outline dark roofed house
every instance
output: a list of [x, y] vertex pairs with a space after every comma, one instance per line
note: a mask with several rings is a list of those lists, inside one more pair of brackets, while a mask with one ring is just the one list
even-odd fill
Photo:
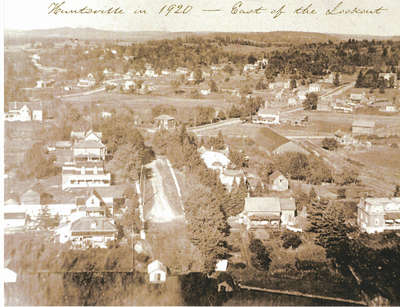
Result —
[[375, 124], [375, 122], [374, 121], [362, 120], [354, 120], [352, 126], [352, 134], [355, 135], [370, 135], [374, 134]]

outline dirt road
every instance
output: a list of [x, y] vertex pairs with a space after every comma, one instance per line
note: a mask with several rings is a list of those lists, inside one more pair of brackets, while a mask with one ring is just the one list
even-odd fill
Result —
[[152, 171], [152, 176], [147, 184], [151, 184], [153, 195], [152, 201], [148, 205], [147, 212], [145, 215], [145, 219], [154, 223], [163, 223], [170, 222], [178, 218], [183, 218], [183, 211], [182, 202], [180, 198], [180, 190], [176, 185], [167, 160], [163, 158], [160, 158], [147, 165]]

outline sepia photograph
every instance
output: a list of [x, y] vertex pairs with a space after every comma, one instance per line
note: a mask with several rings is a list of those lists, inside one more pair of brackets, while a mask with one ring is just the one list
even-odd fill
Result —
[[400, 2], [396, 0], [221, 0], [184, 0], [177, 2], [154, 0], [5, 0], [1, 5], [1, 16], [3, 155], [2, 179], [3, 303], [8, 306], [400, 306]]

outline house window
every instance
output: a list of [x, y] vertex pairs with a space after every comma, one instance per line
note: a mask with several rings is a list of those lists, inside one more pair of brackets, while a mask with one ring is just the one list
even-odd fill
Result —
[[161, 275], [162, 274], [158, 273], [156, 275], [156, 281], [161, 281]]
[[375, 224], [378, 225], [379, 225], [379, 219], [377, 217], [375, 220]]

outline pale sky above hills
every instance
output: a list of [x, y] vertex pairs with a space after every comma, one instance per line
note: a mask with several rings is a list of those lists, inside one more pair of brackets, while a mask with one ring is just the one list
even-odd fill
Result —
[[[278, 31], [297, 31], [331, 33], [377, 35], [400, 35], [400, 0], [343, 0], [342, 7], [346, 9], [361, 8], [375, 9], [381, 7], [389, 9], [380, 15], [358, 16], [324, 16], [327, 8], [333, 9], [341, 0], [314, 0], [314, 2], [307, 0], [243, 0], [243, 7], [249, 8], [256, 8], [262, 6], [267, 9], [264, 14], [256, 15], [231, 15], [231, 8], [238, 0], [222, 0], [218, 1], [204, 0], [186, 0], [182, 2], [194, 6], [189, 15], [172, 15], [166, 17], [158, 14], [161, 7], [167, 2], [163, 0], [5, 0], [4, 23], [5, 29], [23, 30], [56, 28], [61, 27], [89, 27], [106, 30], [129, 31], [209, 31], [244, 32], [255, 31], [259, 32]], [[48, 15], [48, 8], [51, 3], [65, 1], [64, 9], [79, 9], [85, 6], [95, 9], [107, 9], [111, 7], [120, 7], [129, 12], [120, 16], [90, 15]], [[297, 7], [310, 5], [310, 2], [319, 13], [315, 15], [294, 16], [293, 12]], [[272, 9], [277, 9], [285, 4], [286, 13], [274, 20], [269, 12]], [[136, 9], [146, 9], [148, 13], [144, 15], [136, 15], [131, 12]], [[202, 12], [202, 9], [222, 9], [222, 12]]]

